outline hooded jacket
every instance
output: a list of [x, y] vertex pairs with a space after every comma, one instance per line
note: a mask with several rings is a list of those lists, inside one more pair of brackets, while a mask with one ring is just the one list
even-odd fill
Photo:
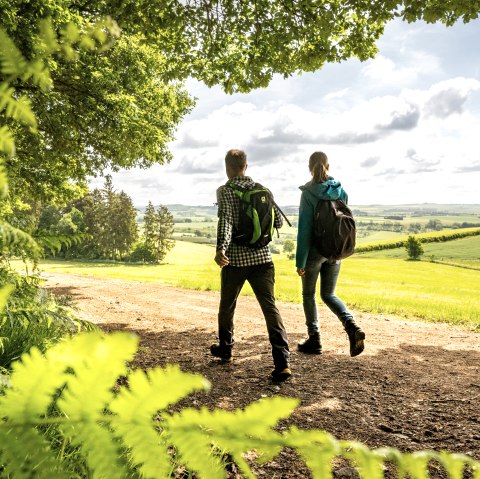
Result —
[[315, 210], [319, 200], [335, 200], [340, 199], [348, 204], [348, 196], [342, 187], [340, 182], [334, 180], [334, 178], [329, 176], [327, 181], [319, 183], [315, 183], [313, 179], [304, 185], [299, 187], [302, 192], [300, 203], [297, 238], [296, 259], [296, 268], [305, 268], [305, 267], [312, 243], [313, 229]]

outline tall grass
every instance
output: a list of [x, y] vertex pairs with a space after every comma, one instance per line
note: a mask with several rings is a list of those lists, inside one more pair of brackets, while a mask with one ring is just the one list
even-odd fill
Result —
[[[427, 262], [356, 255], [343, 262], [336, 293], [352, 308], [377, 313], [401, 315], [406, 318], [462, 324], [480, 328], [480, 303], [477, 298], [480, 287], [480, 275], [478, 271]], [[80, 274], [150, 283], [157, 282], [192, 289], [218, 291], [220, 286], [220, 270], [213, 261], [214, 247], [184, 243], [178, 243], [165, 264], [154, 266], [130, 265], [109, 263], [45, 262], [41, 268], [47, 271]], [[276, 295], [279, 300], [297, 303], [301, 303], [301, 284], [295, 270], [295, 263], [281, 255], [274, 255], [276, 270]], [[253, 294], [248, 285], [244, 290], [244, 294]]]

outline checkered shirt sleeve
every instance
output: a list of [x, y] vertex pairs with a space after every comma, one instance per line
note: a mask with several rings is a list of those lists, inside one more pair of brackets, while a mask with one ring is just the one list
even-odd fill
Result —
[[[234, 225], [239, 223], [240, 205], [240, 200], [235, 194], [232, 189], [227, 186], [221, 186], [217, 191], [218, 216], [217, 237], [217, 251], [222, 250], [229, 259], [229, 265], [237, 267], [250, 266], [272, 262], [272, 256], [268, 245], [260, 248], [252, 248], [245, 246], [236, 244], [232, 242], [232, 235]], [[283, 220], [277, 208], [274, 206], [275, 212], [274, 226], [279, 229], [283, 224]], [[250, 178], [245, 177], [238, 182], [241, 187], [245, 181], [253, 183]]]

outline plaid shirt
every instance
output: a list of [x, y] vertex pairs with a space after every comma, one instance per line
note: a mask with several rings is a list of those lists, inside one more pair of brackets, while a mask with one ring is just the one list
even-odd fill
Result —
[[[223, 185], [217, 189], [218, 218], [219, 217], [217, 229], [217, 251], [221, 249], [229, 259], [229, 265], [238, 267], [250, 266], [272, 262], [271, 252], [268, 245], [260, 248], [253, 248], [246, 246], [238, 245], [232, 242], [232, 234], [234, 225], [239, 225], [240, 204], [240, 200], [229, 186]], [[229, 182], [233, 182], [237, 185], [243, 188], [250, 189], [254, 188], [255, 183], [249, 176], [233, 177]], [[283, 220], [276, 206], [274, 206], [275, 213], [274, 224], [275, 228], [281, 228], [283, 224]]]

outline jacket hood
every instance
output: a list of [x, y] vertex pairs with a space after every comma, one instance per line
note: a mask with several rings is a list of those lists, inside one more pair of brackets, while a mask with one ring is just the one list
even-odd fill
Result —
[[331, 200], [335, 200], [341, 198], [343, 190], [340, 182], [334, 180], [334, 178], [329, 176], [327, 181], [321, 183], [317, 183], [312, 180], [305, 184], [299, 187], [301, 191], [306, 191], [318, 199]]

